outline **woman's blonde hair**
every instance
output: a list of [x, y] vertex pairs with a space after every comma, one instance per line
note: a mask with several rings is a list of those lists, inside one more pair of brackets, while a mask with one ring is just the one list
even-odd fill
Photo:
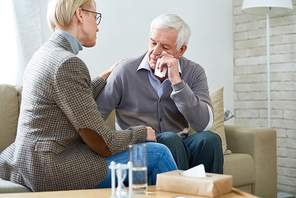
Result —
[[50, 28], [53, 32], [58, 26], [62, 27], [66, 27], [70, 25], [71, 23], [72, 16], [73, 16], [77, 8], [79, 7], [87, 9], [88, 8], [92, 5], [96, 8], [96, 4], [95, 0], [49, 0], [47, 10], [47, 21]]

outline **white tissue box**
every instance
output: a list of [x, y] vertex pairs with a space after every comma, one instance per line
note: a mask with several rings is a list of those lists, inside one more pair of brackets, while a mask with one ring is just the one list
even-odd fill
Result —
[[158, 190], [169, 191], [179, 193], [189, 194], [201, 196], [214, 197], [220, 196], [227, 193], [232, 192], [233, 178], [231, 175], [226, 175], [218, 174], [206, 173], [206, 177], [188, 177], [179, 174], [183, 172], [182, 170], [176, 170], [168, 172], [165, 173], [157, 174], [156, 189]]

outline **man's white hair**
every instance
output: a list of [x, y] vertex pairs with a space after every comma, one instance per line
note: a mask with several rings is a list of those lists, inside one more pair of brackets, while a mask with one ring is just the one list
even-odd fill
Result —
[[154, 28], [159, 29], [167, 29], [172, 28], [178, 31], [179, 31], [177, 39], [175, 44], [177, 47], [176, 46], [177, 51], [185, 44], [187, 45], [189, 41], [189, 39], [191, 35], [191, 31], [189, 25], [182, 19], [178, 16], [174, 14], [164, 14], [155, 18], [151, 23], [150, 30], [150, 35]]

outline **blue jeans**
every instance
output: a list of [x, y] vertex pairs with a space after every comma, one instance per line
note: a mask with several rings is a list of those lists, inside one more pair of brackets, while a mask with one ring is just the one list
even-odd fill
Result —
[[204, 131], [202, 132], [196, 133], [192, 135], [185, 138], [180, 138], [176, 133], [170, 132], [164, 132], [156, 136], [158, 142], [166, 145], [170, 149], [173, 156], [177, 165], [180, 170], [186, 170], [200, 164], [204, 164], [206, 172], [223, 174], [223, 168], [224, 160], [222, 147], [222, 143], [221, 139], [219, 135], [210, 131]]
[[[147, 158], [148, 184], [152, 184], [155, 185], [156, 183], [156, 174], [166, 172], [170, 171], [177, 170], [177, 167], [172, 155], [170, 151], [165, 145], [157, 143], [151, 142], [146, 142], [147, 148]], [[112, 161], [116, 163], [127, 164], [129, 160], [128, 154], [128, 150], [120, 153], [106, 158], [107, 160], [107, 165], [109, 166]], [[107, 175], [104, 181], [100, 184], [95, 187], [96, 188], [110, 188], [111, 186], [111, 170], [108, 168]], [[128, 178], [127, 176], [124, 182], [128, 182]]]

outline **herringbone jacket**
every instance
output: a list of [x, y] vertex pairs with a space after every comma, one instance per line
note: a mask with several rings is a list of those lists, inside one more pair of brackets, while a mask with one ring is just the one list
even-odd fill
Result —
[[28, 64], [24, 75], [24, 79], [21, 108], [20, 113], [16, 141], [0, 154], [0, 178], [14, 182], [28, 187], [34, 191], [63, 190], [93, 188], [104, 180], [107, 172], [107, 167], [106, 158], [92, 151], [83, 141], [77, 130], [86, 128], [97, 132], [104, 140], [113, 155], [126, 150], [128, 144], [141, 143], [145, 141], [146, 137], [146, 128], [142, 126], [129, 128], [128, 130], [118, 132], [110, 130], [104, 123], [98, 110], [94, 99], [100, 91], [105, 86], [105, 81], [99, 77], [92, 81], [87, 68], [83, 61], [74, 54], [70, 44], [66, 38], [61, 35], [54, 33], [51, 37], [34, 55]]

